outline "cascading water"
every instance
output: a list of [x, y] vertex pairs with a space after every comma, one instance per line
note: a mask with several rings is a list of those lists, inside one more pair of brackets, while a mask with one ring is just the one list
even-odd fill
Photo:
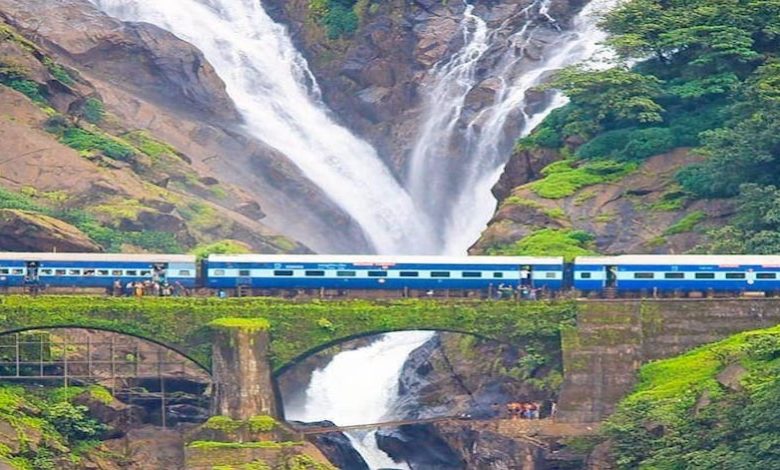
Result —
[[[507, 31], [508, 21], [491, 31], [483, 19], [475, 15], [473, 6], [467, 4], [461, 24], [464, 44], [459, 51], [435, 67], [427, 82], [428, 100], [427, 111], [409, 163], [408, 187], [412, 196], [431, 218], [435, 226], [444, 227], [439, 243], [443, 253], [460, 254], [477, 239], [492, 215], [496, 204], [490, 190], [498, 179], [516, 137], [527, 134], [550, 112], [567, 101], [557, 94], [545, 108], [527, 114], [526, 93], [539, 85], [549, 73], [569, 65], [587, 60], [596, 65], [603, 63], [610, 53], [599, 45], [606, 35], [598, 29], [596, 13], [608, 11], [618, 0], [593, 0], [574, 18], [572, 30], [561, 33], [544, 48], [544, 57], [534, 62], [527, 57], [526, 50], [543, 30], [539, 22], [541, 17], [557, 31], [558, 23], [548, 12], [549, 0], [536, 0], [519, 13], [527, 19], [516, 31]], [[475, 113], [466, 105], [470, 94], [483, 84], [491, 84], [495, 92], [493, 103]]]
[[[307, 422], [328, 420], [342, 426], [381, 422], [398, 418], [386, 415], [398, 393], [398, 377], [410, 353], [430, 339], [435, 333], [418, 331], [387, 334], [371, 345], [336, 355], [326, 367], [313, 373], [308, 389], [305, 408], [285, 409], [285, 415], [289, 419]], [[377, 448], [375, 440], [375, 431], [364, 433], [346, 433], [353, 445], [371, 469], [384, 468], [409, 469], [406, 465], [393, 462], [387, 455]]]
[[[101, 10], [118, 19], [151, 23], [169, 31], [199, 48], [225, 83], [229, 94], [244, 118], [247, 132], [280, 151], [292, 161], [336, 203], [358, 222], [378, 252], [392, 254], [415, 252], [434, 253], [436, 249], [429, 235], [432, 231], [404, 189], [380, 160], [373, 147], [333, 121], [320, 101], [317, 85], [304, 59], [294, 47], [284, 27], [272, 21], [258, 0], [90, 0]], [[334, 237], [338, 237], [338, 227], [334, 227]]]

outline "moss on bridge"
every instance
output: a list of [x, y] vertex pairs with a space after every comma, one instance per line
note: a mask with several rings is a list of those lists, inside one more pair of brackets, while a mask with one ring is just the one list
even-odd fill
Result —
[[40, 297], [9, 296], [0, 298], [0, 332], [46, 327], [79, 327], [104, 329], [137, 336], [164, 344], [183, 353], [204, 366], [210, 363], [210, 322], [225, 318], [266, 319], [270, 324], [271, 346], [274, 367], [278, 369], [309, 353], [350, 338], [385, 332], [420, 329], [456, 331], [517, 344], [529, 339], [557, 339], [562, 325], [573, 325], [576, 309], [575, 302], [528, 302], [460, 300], [439, 301], [414, 299], [390, 300], [296, 301], [272, 298], [221, 299], [213, 298], [124, 298], [73, 296], [44, 296]]

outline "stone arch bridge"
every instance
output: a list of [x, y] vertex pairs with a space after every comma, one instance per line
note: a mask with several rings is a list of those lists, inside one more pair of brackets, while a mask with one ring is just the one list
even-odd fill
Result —
[[521, 346], [530, 340], [560, 343], [564, 362], [564, 383], [559, 402], [559, 419], [571, 422], [597, 422], [612, 411], [616, 402], [633, 387], [636, 369], [645, 361], [667, 357], [741, 331], [780, 324], [780, 299], [690, 299], [529, 302], [469, 300], [423, 300], [415, 299], [377, 300], [301, 301], [261, 298], [226, 299], [206, 298], [123, 298], [72, 296], [40, 297], [0, 296], [0, 334], [39, 328], [80, 328], [101, 329], [135, 336], [169, 347], [211, 371], [216, 386], [216, 411], [241, 420], [259, 414], [277, 414], [272, 375], [309, 355], [348, 339], [380, 333], [408, 330], [434, 330], [464, 333]]

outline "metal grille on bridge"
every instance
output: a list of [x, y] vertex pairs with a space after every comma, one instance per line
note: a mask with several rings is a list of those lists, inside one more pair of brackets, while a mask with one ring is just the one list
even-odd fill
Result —
[[[173, 380], [191, 380], [210, 383], [210, 377], [196, 364], [172, 350], [135, 337], [93, 330], [67, 329], [65, 334], [55, 334], [50, 330], [38, 330], [14, 333], [0, 337], [0, 381], [14, 381], [22, 383], [61, 382], [63, 386], [100, 384], [109, 389], [114, 396], [130, 404], [159, 399], [161, 412], [160, 417], [162, 426], [166, 427], [168, 419], [166, 410], [172, 394], [179, 394], [176, 390], [170, 391], [166, 384]], [[151, 392], [128, 384], [136, 380], [155, 381], [158, 389]]]

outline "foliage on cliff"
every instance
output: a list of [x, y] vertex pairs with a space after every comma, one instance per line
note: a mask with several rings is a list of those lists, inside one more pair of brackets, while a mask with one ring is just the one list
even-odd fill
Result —
[[5, 462], [12, 468], [22, 470], [43, 470], [59, 468], [76, 468], [85, 453], [99, 445], [99, 438], [106, 428], [88, 415], [86, 407], [72, 404], [70, 400], [85, 390], [77, 388], [45, 390], [35, 390], [3, 385], [0, 389], [0, 462]]
[[[577, 66], [561, 71], [549, 86], [561, 89], [570, 99], [570, 104], [552, 113], [532, 135], [519, 141], [522, 148], [544, 147], [561, 149], [576, 141], [575, 157], [583, 160], [633, 162], [680, 147], [695, 147], [706, 160], [683, 169], [678, 176], [679, 182], [692, 198], [716, 198], [743, 195], [738, 201], [740, 211], [751, 210], [748, 200], [757, 196], [768, 197], [765, 212], [776, 212], [780, 202], [773, 197], [780, 180], [780, 61], [780, 3], [776, 0], [631, 0], [621, 3], [602, 19], [602, 26], [609, 34], [608, 44], [616, 51], [620, 64], [603, 71]], [[730, 226], [710, 238], [716, 242], [701, 250], [724, 252], [777, 252], [780, 244], [770, 233], [780, 227], [771, 217], [763, 217], [757, 225], [737, 217]]]
[[617, 412], [611, 417], [605, 427], [605, 433], [613, 442], [613, 452], [620, 469], [649, 468], [701, 469], [740, 468], [776, 468], [780, 453], [780, 433], [776, 424], [780, 418], [780, 326], [769, 329], [743, 333], [717, 343], [702, 347], [678, 357], [649, 364], [641, 368], [639, 385], [633, 394], [622, 401]]

